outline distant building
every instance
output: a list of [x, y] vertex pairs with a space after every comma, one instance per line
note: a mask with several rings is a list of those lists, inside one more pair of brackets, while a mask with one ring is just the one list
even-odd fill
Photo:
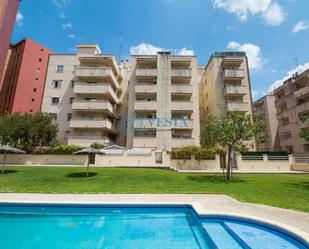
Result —
[[17, 112], [26, 113], [40, 112], [45, 80], [48, 61], [48, 58], [52, 51], [35, 42], [28, 38], [26, 38], [16, 44], [10, 45], [5, 74], [2, 87], [0, 93], [0, 114], [3, 115]]
[[4, 76], [4, 70], [7, 58], [8, 49], [10, 44], [11, 37], [13, 30], [18, 9], [21, 0], [1, 0], [0, 3], [0, 88], [1, 90], [2, 80]]
[[264, 119], [265, 129], [264, 134], [266, 138], [266, 142], [261, 142], [257, 141], [257, 150], [260, 151], [281, 151], [280, 144], [278, 133], [278, 122], [276, 117], [275, 98], [273, 93], [270, 93], [265, 96], [254, 102], [253, 107], [253, 113], [262, 115]]
[[308, 123], [303, 123], [300, 117], [309, 115], [309, 69], [302, 73], [297, 73], [292, 77], [284, 82], [283, 85], [274, 90], [275, 102], [277, 113], [279, 135], [281, 148], [293, 152], [297, 156], [309, 156], [309, 143], [299, 136], [301, 128], [308, 127]]
[[[220, 116], [224, 115], [228, 111], [235, 111], [250, 115], [252, 112], [252, 102], [250, 78], [247, 57], [245, 52], [216, 52], [210, 58], [202, 76], [199, 87], [200, 126], [202, 130], [205, 125], [205, 120], [207, 115]], [[249, 150], [255, 150], [255, 141], [248, 141]]]
[[[107, 144], [116, 144], [124, 145], [125, 134], [125, 128], [121, 129], [120, 115], [123, 111], [120, 105], [126, 91], [125, 84], [121, 84], [123, 75], [123, 68], [118, 65], [114, 56], [109, 54], [102, 54], [100, 49], [97, 45], [87, 44], [77, 46], [77, 54], [55, 54], [50, 56], [43, 100], [42, 111], [50, 114], [58, 125], [59, 130], [58, 135], [58, 140], [62, 143], [75, 144], [88, 146], [94, 143]], [[123, 118], [128, 115], [122, 114]]]

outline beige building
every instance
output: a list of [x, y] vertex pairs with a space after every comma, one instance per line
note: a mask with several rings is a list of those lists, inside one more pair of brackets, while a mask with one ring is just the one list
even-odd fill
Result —
[[302, 73], [298, 73], [294, 74], [291, 78], [284, 82], [283, 85], [274, 90], [275, 102], [277, 113], [279, 135], [281, 148], [293, 152], [297, 156], [309, 156], [309, 143], [300, 137], [299, 135], [301, 128], [308, 127], [308, 123], [303, 123], [300, 117], [309, 115], [309, 70]]
[[78, 45], [76, 55], [66, 55], [56, 54], [50, 56], [42, 107], [42, 111], [50, 113], [58, 124], [59, 129], [58, 140], [63, 143], [89, 145], [93, 143], [110, 144], [116, 144], [130, 148], [155, 148], [161, 150], [169, 150], [187, 145], [200, 146], [200, 132], [206, 115], [211, 113], [217, 115], [223, 114], [226, 109], [252, 114], [249, 75], [245, 53], [215, 53], [211, 58], [206, 68], [197, 65], [197, 57], [186, 55], [175, 55], [168, 52], [159, 52], [155, 55], [132, 55], [130, 63], [126, 62], [117, 63], [113, 55], [102, 54], [97, 45]]
[[169, 150], [186, 145], [194, 145], [199, 146], [200, 133], [198, 91], [198, 86], [200, 79], [200, 75], [198, 71], [197, 61], [195, 56], [185, 56], [173, 55], [168, 52], [158, 52], [157, 55], [148, 56], [134, 55], [131, 58], [129, 77], [129, 96], [128, 115], [127, 138], [127, 147], [150, 147]]
[[124, 136], [119, 128], [120, 126], [120, 113], [124, 112], [119, 105], [124, 97], [123, 91], [126, 91], [126, 87], [122, 88], [122, 68], [119, 67], [113, 55], [107, 54], [102, 54], [97, 45], [78, 45], [76, 55], [66, 55], [56, 54], [50, 56], [43, 101], [41, 110], [51, 114], [54, 119], [58, 124], [58, 140], [63, 143], [85, 145], [91, 145], [92, 143], [109, 144], [124, 144]]
[[272, 92], [254, 102], [253, 107], [253, 113], [256, 114], [262, 115], [264, 120], [265, 128], [264, 134], [266, 138], [265, 142], [257, 141], [257, 150], [260, 151], [281, 151], [278, 130], [278, 122], [276, 117], [275, 98], [273, 92]]

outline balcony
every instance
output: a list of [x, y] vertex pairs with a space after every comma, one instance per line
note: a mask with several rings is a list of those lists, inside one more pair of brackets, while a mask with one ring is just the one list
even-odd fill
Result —
[[77, 77], [81, 79], [87, 80], [105, 80], [107, 79], [111, 81], [118, 90], [119, 86], [119, 85], [117, 80], [112, 69], [107, 67], [78, 67], [75, 72], [76, 76]]
[[235, 57], [235, 58], [230, 57], [228, 58], [224, 58], [222, 63], [222, 67], [224, 68], [231, 67], [239, 67], [242, 63], [244, 60], [244, 58], [239, 58]]
[[193, 86], [189, 84], [172, 84], [172, 86], [171, 93], [174, 94], [193, 94]]
[[134, 137], [133, 140], [133, 147], [138, 148], [156, 148], [158, 145], [157, 138], [155, 137]]
[[110, 120], [106, 119], [72, 119], [70, 122], [70, 128], [77, 128], [84, 129], [88, 128], [89, 129], [98, 129], [107, 130], [111, 132], [116, 132], [116, 129], [114, 125]]
[[151, 110], [156, 111], [157, 107], [157, 102], [155, 101], [136, 101], [135, 104], [134, 108], [138, 111], [139, 110]]
[[174, 129], [193, 129], [194, 127], [194, 120], [190, 120], [185, 118], [183, 119], [172, 119], [172, 123], [171, 127]]
[[96, 102], [90, 101], [81, 101], [75, 100], [77, 101], [73, 101], [72, 108], [72, 110], [79, 111], [87, 111], [87, 112], [91, 111], [108, 112], [111, 114], [115, 115], [116, 113], [116, 112], [112, 104], [108, 101], [94, 101]]
[[227, 102], [227, 110], [230, 111], [247, 112], [248, 112], [250, 108], [249, 107], [249, 103], [243, 102], [236, 102], [230, 101], [232, 102]]
[[107, 137], [101, 136], [70, 136], [68, 139], [68, 144], [72, 144], [77, 145], [84, 146], [86, 147], [92, 145], [93, 143], [106, 144], [111, 144], [114, 142]]
[[224, 90], [224, 94], [227, 96], [242, 96], [247, 94], [249, 90], [248, 91], [248, 87], [244, 86], [240, 86], [226, 85]]
[[190, 69], [171, 69], [171, 77], [180, 78], [184, 77], [186, 78], [190, 78], [191, 80], [192, 74], [192, 70]]
[[105, 95], [111, 100], [116, 103], [119, 103], [119, 100], [115, 92], [112, 87], [108, 84], [99, 83], [97, 84], [80, 83], [76, 83], [74, 87], [74, 93], [77, 94], [90, 94], [101, 95]]
[[157, 77], [157, 69], [154, 69], [150, 68], [152, 69], [142, 68], [137, 68], [136, 71], [136, 77]]
[[307, 86], [302, 88], [301, 88], [295, 91], [294, 94], [295, 99], [297, 99], [305, 96], [309, 94], [309, 86]]
[[224, 71], [224, 75], [223, 76], [224, 80], [240, 80], [244, 78], [245, 78], [245, 71], [243, 70], [226, 69], [225, 69]]
[[157, 85], [155, 84], [136, 84], [135, 87], [135, 92], [138, 93], [156, 93], [157, 91]]
[[309, 102], [307, 102], [300, 105], [297, 105], [296, 108], [296, 112], [299, 113], [308, 112], [309, 110]]
[[195, 146], [195, 140], [193, 138], [187, 137], [189, 138], [177, 137], [172, 137], [171, 143], [171, 147], [173, 148], [177, 148], [185, 146]]
[[174, 111], [185, 111], [192, 112], [194, 107], [193, 102], [189, 101], [172, 101], [171, 104], [171, 110]]

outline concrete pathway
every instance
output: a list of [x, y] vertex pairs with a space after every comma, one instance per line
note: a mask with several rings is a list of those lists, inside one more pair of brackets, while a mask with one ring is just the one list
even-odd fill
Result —
[[192, 205], [199, 215], [226, 215], [238, 217], [244, 217], [262, 221], [290, 231], [291, 232], [301, 237], [309, 243], [309, 213], [305, 213], [262, 205], [243, 203], [226, 195], [215, 195], [191, 194], [189, 195], [183, 194], [101, 194], [0, 194], [0, 203], [32, 203], [85, 204], [183, 204]]

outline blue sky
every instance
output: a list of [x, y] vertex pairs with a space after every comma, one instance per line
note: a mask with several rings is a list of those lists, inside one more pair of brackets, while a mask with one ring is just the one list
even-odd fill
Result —
[[37, 0], [22, 0], [14, 31], [13, 42], [17, 42], [26, 36], [59, 53], [74, 53], [76, 44], [83, 43], [98, 43], [104, 53], [115, 53], [119, 57], [120, 32], [122, 35], [122, 59], [128, 59], [131, 50], [140, 53], [148, 53], [160, 48], [179, 49], [185, 53], [193, 52], [197, 55], [199, 64], [206, 64], [210, 55], [215, 51], [230, 50], [245, 50], [248, 54], [251, 71], [251, 79], [255, 98], [259, 98], [268, 91], [271, 85], [280, 84], [285, 77], [297, 70], [296, 57], [300, 66], [304, 65], [303, 68], [309, 68], [309, 0], [160, 0]]

